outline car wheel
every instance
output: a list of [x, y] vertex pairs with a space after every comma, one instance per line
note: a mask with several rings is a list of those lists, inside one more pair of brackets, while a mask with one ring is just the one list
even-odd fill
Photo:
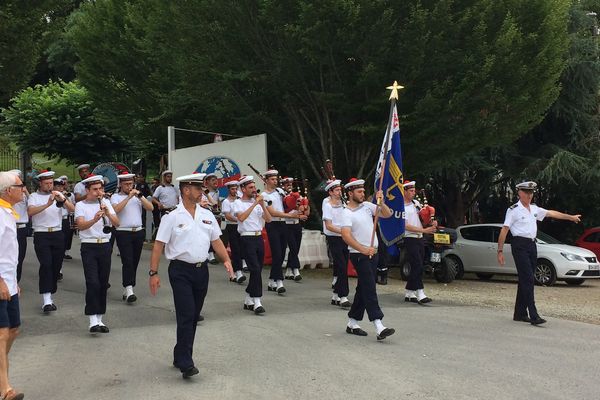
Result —
[[484, 280], [490, 280], [493, 276], [495, 274], [487, 273], [476, 273], [476, 275], [479, 279]]
[[448, 263], [448, 264], [452, 266], [455, 272], [455, 279], [462, 279], [464, 276], [464, 268], [461, 261], [458, 257], [450, 255], [444, 258], [444, 261]]
[[565, 282], [569, 285], [574, 285], [572, 286], [579, 285], [580, 285], [584, 283], [585, 281], [585, 279], [576, 279], [573, 278], [569, 279], [565, 279]]
[[534, 274], [534, 280], [537, 285], [548, 286], [553, 285], [556, 281], [556, 272], [554, 266], [550, 262], [546, 260], [538, 259]]
[[408, 281], [408, 279], [410, 275], [411, 267], [409, 262], [407, 261], [405, 261], [401, 266], [400, 270], [401, 278], [404, 281]]
[[452, 282], [455, 278], [456, 274], [455, 263], [451, 262], [448, 262], [446, 258], [444, 258], [441, 264], [436, 267], [434, 271], [434, 276], [437, 282], [444, 283], [448, 283]]

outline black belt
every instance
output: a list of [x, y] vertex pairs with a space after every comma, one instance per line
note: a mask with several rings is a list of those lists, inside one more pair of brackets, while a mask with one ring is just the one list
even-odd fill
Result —
[[531, 238], [520, 236], [513, 236], [512, 240], [516, 240], [514, 239], [520, 240], [524, 240], [530, 242], [535, 242], [535, 238]]
[[203, 262], [195, 263], [190, 263], [183, 261], [175, 259], [170, 262], [174, 265], [179, 265], [187, 267], [196, 268], [207, 267], [208, 263], [208, 259]]

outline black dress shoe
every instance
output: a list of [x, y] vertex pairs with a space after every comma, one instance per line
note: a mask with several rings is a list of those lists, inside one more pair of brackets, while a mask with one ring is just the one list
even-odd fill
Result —
[[246, 276], [243, 275], [241, 276], [240, 277], [236, 279], [236, 282], [239, 284], [243, 283], [246, 279]]
[[546, 320], [538, 316], [537, 318], [531, 319], [530, 323], [533, 325], [539, 325], [547, 322]]
[[73, 257], [67, 254], [65, 254], [64, 256], [64, 260], [65, 259], [71, 260], [72, 258]]
[[422, 305], [425, 304], [432, 302], [432, 300], [430, 298], [426, 297], [420, 300], [417, 300], [418, 303]]
[[254, 305], [252, 304], [244, 304], [243, 309], [245, 310], [254, 311]]
[[91, 327], [90, 326], [89, 331], [91, 333], [96, 333], [100, 332], [100, 325], [95, 325]]
[[405, 297], [404, 300], [406, 302], [418, 303], [418, 299], [415, 297]]
[[282, 294], [286, 292], [286, 288], [282, 286], [283, 287], [280, 287], [276, 288], [276, 290], [278, 294]]
[[377, 340], [383, 340], [387, 337], [392, 335], [395, 333], [395, 329], [391, 328], [385, 328], [382, 332], [377, 335]]
[[302, 280], [302, 276], [301, 275], [297, 275], [293, 277], [293, 279], [296, 283], [297, 282]]
[[360, 336], [367, 336], [368, 334], [368, 333], [360, 328], [351, 328], [347, 326], [346, 329], [346, 333], [355, 335]]
[[44, 313], [48, 313], [52, 311], [56, 311], [57, 309], [56, 305], [52, 304], [47, 304], [43, 306], [42, 310]]
[[341, 302], [340, 301], [339, 306], [343, 308], [348, 308], [352, 306], [352, 303], [351, 302], [347, 300], [347, 301]]
[[331, 305], [335, 305], [338, 306], [340, 305], [340, 301], [338, 300], [336, 300], [332, 299], [331, 301]]
[[528, 316], [520, 317], [514, 316], [513, 319], [514, 321], [525, 322], [531, 322], [531, 320]]
[[109, 328], [105, 325], [99, 325], [99, 332], [104, 333], [109, 333]]
[[234, 282], [237, 283], [237, 278], [233, 277], [230, 277], [229, 280], [230, 282]]
[[291, 275], [288, 275], [284, 277], [284, 279], [288, 280], [292, 280], [295, 278]]
[[134, 294], [132, 294], [126, 297], [127, 304], [128, 303], [135, 303], [133, 302], [137, 301], [137, 296]]
[[199, 370], [194, 366], [192, 366], [182, 371], [182, 377], [185, 379], [191, 378], [190, 377], [198, 374], [199, 372]]
[[268, 291], [277, 291], [277, 288], [269, 286], [268, 287]]
[[58, 277], [58, 281], [62, 281], [63, 279], [63, 273], [61, 272], [59, 272]]
[[263, 306], [259, 306], [259, 307], [254, 308], [254, 313], [258, 315], [259, 314], [265, 313], [266, 310], [265, 309]]

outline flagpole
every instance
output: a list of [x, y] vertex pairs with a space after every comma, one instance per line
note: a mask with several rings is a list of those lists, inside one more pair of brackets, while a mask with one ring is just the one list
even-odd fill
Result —
[[[382, 190], [383, 180], [383, 173], [384, 173], [388, 154], [390, 150], [390, 136], [392, 129], [394, 107], [398, 98], [398, 90], [403, 88], [403, 86], [398, 85], [396, 80], [392, 86], [387, 87], [388, 90], [392, 90], [389, 99], [391, 102], [386, 134], [384, 139], [385, 147], [385, 151], [382, 158], [382, 162], [379, 171], [379, 182], [378, 189], [376, 194]], [[370, 244], [373, 248], [379, 216], [381, 205], [381, 199], [378, 198], [376, 210]]]

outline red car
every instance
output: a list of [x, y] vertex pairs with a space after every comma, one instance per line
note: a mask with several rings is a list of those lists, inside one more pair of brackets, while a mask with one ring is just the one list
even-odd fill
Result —
[[579, 237], [575, 243], [577, 247], [578, 246], [589, 250], [595, 253], [598, 259], [600, 259], [600, 227], [596, 227], [585, 230], [583, 234]]

